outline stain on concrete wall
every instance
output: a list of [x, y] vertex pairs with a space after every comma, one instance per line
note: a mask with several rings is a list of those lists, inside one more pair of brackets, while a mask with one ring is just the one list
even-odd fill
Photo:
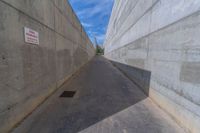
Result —
[[[0, 124], [0, 132], [7, 132], [38, 106], [43, 101], [63, 83], [75, 72], [95, 55], [95, 50], [92, 44], [68, 2], [65, 0], [49, 0], [45, 1], [37, 0], [20, 0], [16, 1], [10, 0], [1, 0], [0, 3]], [[24, 40], [24, 27], [30, 28], [38, 32], [40, 44], [39, 45], [27, 44]]]
[[144, 68], [145, 62], [145, 60], [143, 59], [126, 59], [125, 62], [131, 66], [134, 66], [140, 68]]
[[186, 82], [188, 82], [194, 84], [200, 84], [200, 62], [183, 62], [181, 67], [181, 71], [180, 76], [181, 81]]

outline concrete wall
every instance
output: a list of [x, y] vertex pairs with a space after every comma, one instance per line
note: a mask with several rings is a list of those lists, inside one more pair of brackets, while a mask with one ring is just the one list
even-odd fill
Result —
[[[4, 133], [8, 131], [32, 111], [46, 98], [52, 93], [70, 77], [74, 73], [94, 56], [95, 50], [84, 30], [69, 4], [66, 0], [0, 0], [0, 133]], [[28, 27], [40, 33], [39, 34], [40, 45], [35, 45], [25, 43], [24, 38], [24, 27]]]
[[[200, 0], [122, 0], [116, 0], [113, 10], [107, 33], [105, 44], [105, 56], [109, 59], [124, 64], [151, 72], [149, 96], [162, 108], [168, 112], [172, 117], [184, 127], [194, 133], [199, 133], [200, 129], [200, 36]], [[144, 77], [141, 72], [139, 75]]]

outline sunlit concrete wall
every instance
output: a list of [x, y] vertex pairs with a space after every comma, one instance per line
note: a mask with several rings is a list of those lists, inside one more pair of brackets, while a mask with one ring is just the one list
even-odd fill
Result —
[[200, 129], [200, 36], [200, 0], [124, 0], [116, 0], [107, 32], [106, 40], [104, 45], [105, 47], [105, 56], [109, 59], [115, 61], [145, 70], [150, 71], [151, 75], [149, 95], [159, 106], [165, 110], [178, 122], [188, 130], [195, 133], [199, 133]]
[[[4, 133], [8, 131], [25, 117], [61, 85], [82, 66], [90, 60], [95, 55], [95, 50], [84, 30], [69, 4], [66, 0], [0, 0], [0, 133]], [[27, 44], [24, 40], [24, 27], [27, 27], [39, 32], [39, 38], [40, 44], [38, 45]]]

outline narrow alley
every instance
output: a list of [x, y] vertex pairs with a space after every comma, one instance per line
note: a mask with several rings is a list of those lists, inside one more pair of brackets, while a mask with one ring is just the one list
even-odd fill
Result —
[[0, 133], [200, 133], [200, 36], [200, 0], [0, 0]]
[[[183, 129], [176, 124], [171, 118], [156, 105], [131, 81], [124, 75], [108, 60], [101, 56], [96, 56], [69, 80], [63, 84], [61, 88], [40, 106], [29, 116], [13, 130], [13, 133], [74, 133], [78, 132], [83, 133], [130, 133], [134, 132], [139, 133], [161, 133], [184, 133]], [[67, 97], [60, 97], [64, 91], [75, 91], [75, 95], [71, 98]]]

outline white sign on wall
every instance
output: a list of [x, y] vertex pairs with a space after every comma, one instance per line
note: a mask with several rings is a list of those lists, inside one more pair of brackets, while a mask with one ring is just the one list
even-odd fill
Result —
[[29, 28], [25, 27], [24, 28], [25, 42], [33, 44], [35, 44], [39, 45], [39, 33]]

